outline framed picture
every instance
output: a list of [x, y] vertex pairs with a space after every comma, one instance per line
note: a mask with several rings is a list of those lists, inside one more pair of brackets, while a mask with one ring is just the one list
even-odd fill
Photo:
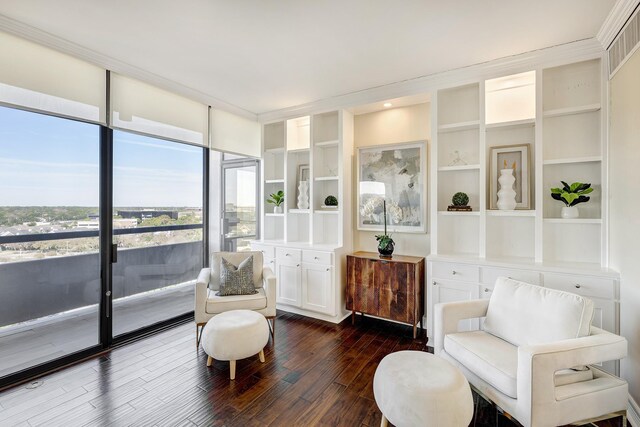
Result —
[[383, 201], [387, 204], [387, 229], [393, 232], [422, 233], [426, 231], [426, 162], [425, 153], [426, 141], [414, 142], [380, 146], [362, 147], [358, 149], [357, 164], [358, 218], [358, 230], [384, 230], [384, 222]]
[[516, 192], [516, 209], [531, 209], [530, 172], [530, 144], [519, 144], [515, 145], [490, 147], [490, 166], [489, 205], [490, 209], [497, 209], [497, 193], [500, 187], [498, 180], [500, 175], [499, 171], [503, 169], [513, 169], [515, 178], [514, 189]]

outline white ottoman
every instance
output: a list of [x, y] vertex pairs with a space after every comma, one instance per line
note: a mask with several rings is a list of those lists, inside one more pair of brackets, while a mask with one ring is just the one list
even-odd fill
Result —
[[267, 321], [262, 314], [249, 310], [233, 310], [216, 315], [207, 322], [202, 333], [202, 345], [208, 357], [207, 366], [211, 366], [214, 360], [230, 361], [230, 376], [231, 380], [235, 379], [236, 361], [258, 354], [261, 362], [265, 361], [263, 349], [269, 341], [269, 329]]
[[463, 374], [455, 367], [447, 361], [429, 353], [418, 351], [402, 351], [390, 354], [383, 358], [376, 370], [373, 384], [375, 400], [383, 415], [381, 426], [386, 426], [388, 421], [398, 427], [427, 426], [467, 427], [473, 416], [473, 400], [469, 384]]

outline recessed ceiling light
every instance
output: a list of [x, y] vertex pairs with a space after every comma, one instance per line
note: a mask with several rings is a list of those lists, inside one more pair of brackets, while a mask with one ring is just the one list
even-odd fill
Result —
[[382, 105], [386, 108], [387, 108], [392, 106], [393, 105], [389, 102], [387, 102]]

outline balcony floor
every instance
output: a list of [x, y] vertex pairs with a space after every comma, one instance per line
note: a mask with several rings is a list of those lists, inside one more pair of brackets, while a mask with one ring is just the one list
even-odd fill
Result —
[[[98, 344], [98, 306], [96, 305], [0, 328], [0, 377], [37, 365]], [[115, 336], [138, 329], [193, 310], [194, 298], [194, 284], [189, 282], [116, 300], [113, 304], [113, 328]]]

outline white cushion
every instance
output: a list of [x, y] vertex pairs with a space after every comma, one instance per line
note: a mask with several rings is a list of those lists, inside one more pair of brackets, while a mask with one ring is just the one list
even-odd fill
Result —
[[[444, 337], [444, 348], [447, 353], [482, 379], [507, 396], [517, 399], [517, 368], [518, 362], [517, 347], [484, 331], [474, 331], [449, 334]], [[582, 371], [576, 371], [572, 369], [565, 369], [555, 373], [554, 382], [556, 386], [561, 386], [586, 381], [593, 380], [593, 371], [588, 368]]]
[[269, 327], [264, 315], [248, 310], [234, 310], [217, 315], [207, 322], [202, 333], [202, 343], [206, 354], [217, 360], [238, 360], [258, 354], [267, 344], [269, 337]]
[[446, 335], [444, 341], [444, 348], [447, 353], [481, 378], [506, 395], [516, 399], [517, 392], [517, 347], [495, 336], [483, 331], [474, 331], [450, 334]]
[[207, 292], [207, 298], [205, 308], [206, 313], [215, 314], [226, 312], [232, 310], [244, 309], [249, 310], [259, 310], [267, 307], [267, 300], [264, 288], [259, 289], [256, 289], [257, 293], [249, 295], [240, 295], [220, 296], [216, 295], [216, 291], [209, 289]]
[[594, 306], [591, 300], [571, 293], [545, 288], [506, 278], [500, 277], [496, 282], [494, 289], [491, 295], [483, 328], [484, 330], [517, 346], [541, 344], [574, 338], [588, 336], [594, 311]]
[[220, 286], [220, 269], [221, 257], [223, 257], [233, 265], [238, 266], [243, 261], [250, 256], [253, 255], [253, 271], [254, 285], [256, 289], [262, 288], [263, 284], [262, 282], [263, 254], [259, 251], [247, 251], [243, 252], [217, 252], [213, 253], [210, 266], [211, 270], [210, 280], [208, 287], [212, 290], [218, 291]]
[[379, 364], [374, 375], [373, 387], [375, 400], [381, 411], [392, 424], [398, 426], [468, 426], [473, 414], [473, 401], [469, 385], [462, 372], [447, 361], [430, 353], [415, 351], [399, 351], [385, 356]]

